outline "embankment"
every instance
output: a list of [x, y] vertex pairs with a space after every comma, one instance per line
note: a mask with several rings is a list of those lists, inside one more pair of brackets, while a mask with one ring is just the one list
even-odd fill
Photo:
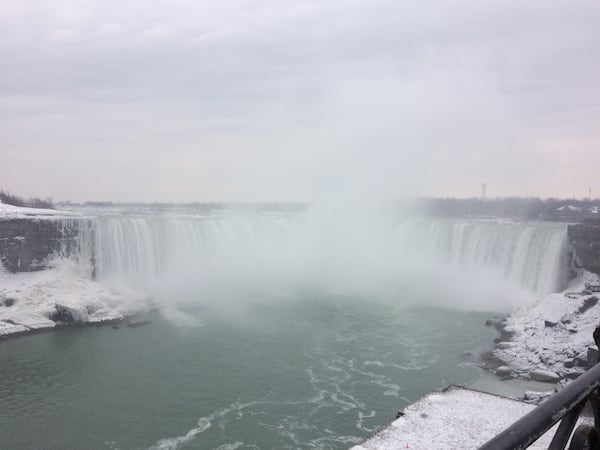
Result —
[[587, 270], [596, 274], [600, 275], [600, 220], [595, 221], [585, 221], [580, 224], [568, 225], [568, 232], [569, 242], [577, 257], [579, 264]]
[[80, 254], [81, 234], [83, 228], [89, 229], [92, 225], [91, 219], [66, 217], [39, 218], [16, 218], [0, 219], [0, 260], [5, 269], [12, 273], [36, 271], [47, 268], [47, 262], [55, 256], [68, 257]]

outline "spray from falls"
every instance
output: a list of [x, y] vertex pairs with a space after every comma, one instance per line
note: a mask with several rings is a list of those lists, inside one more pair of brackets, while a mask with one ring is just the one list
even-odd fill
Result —
[[[530, 300], [561, 289], [566, 285], [567, 265], [566, 225], [539, 223], [534, 224], [414, 219], [395, 223], [372, 220], [368, 217], [345, 217], [324, 221], [310, 211], [302, 213], [231, 212], [196, 215], [160, 214], [97, 216], [93, 236], [97, 277], [102, 280], [127, 282], [179, 296], [186, 290], [188, 296], [203, 294], [212, 298], [222, 297], [225, 290], [232, 295], [254, 292], [261, 296], [267, 290], [280, 294], [294, 290], [326, 292], [333, 295], [385, 296], [390, 297], [435, 297], [437, 302], [445, 304], [443, 298], [454, 297], [453, 302], [471, 308], [482, 302], [481, 309], [503, 309], [518, 306], [523, 300], [509, 300], [528, 291]], [[487, 305], [481, 297], [494, 297]], [[475, 291], [486, 289], [485, 295]]]

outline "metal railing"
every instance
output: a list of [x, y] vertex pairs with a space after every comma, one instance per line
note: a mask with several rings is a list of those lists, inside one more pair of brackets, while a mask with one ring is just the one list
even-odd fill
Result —
[[[531, 445], [558, 422], [560, 422], [549, 447], [550, 450], [565, 449], [571, 437], [569, 450], [588, 449], [593, 450], [600, 449], [600, 363], [596, 365], [584, 373], [561, 390], [553, 395], [502, 432], [483, 445], [479, 450], [495, 450], [524, 449]], [[573, 430], [583, 409], [588, 401], [591, 405], [594, 417], [594, 426], [586, 425], [579, 425], [573, 434]], [[595, 344], [600, 348], [600, 326], [593, 333]]]

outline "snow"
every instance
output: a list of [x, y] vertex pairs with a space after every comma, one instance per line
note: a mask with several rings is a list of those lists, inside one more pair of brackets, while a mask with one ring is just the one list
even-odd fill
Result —
[[23, 207], [17, 207], [0, 202], [0, 220], [20, 218], [55, 218], [79, 216], [79, 214], [72, 212], [47, 209], [43, 209]]
[[559, 381], [561, 377], [556, 373], [552, 371], [539, 369], [535, 369], [529, 372], [530, 377], [535, 380], [545, 382], [555, 382]]
[[30, 331], [28, 328], [22, 325], [15, 325], [4, 321], [0, 321], [0, 337], [22, 333]]
[[56, 324], [41, 314], [21, 311], [16, 311], [10, 310], [1, 315], [3, 321], [9, 323], [9, 324], [20, 325], [29, 330], [40, 330], [54, 328]]
[[[97, 323], [122, 319], [127, 316], [147, 310], [152, 306], [142, 293], [122, 289], [118, 292], [105, 285], [91, 280], [89, 265], [67, 259], [58, 259], [51, 263], [52, 268], [42, 271], [11, 274], [0, 268], [0, 337], [8, 335], [53, 328], [57, 323], [50, 319], [59, 311], [66, 311], [77, 322]], [[12, 305], [8, 306], [7, 300], [12, 300]]]
[[[589, 272], [585, 272], [574, 280], [564, 292], [549, 295], [530, 306], [516, 311], [505, 321], [504, 330], [513, 334], [508, 341], [498, 343], [493, 353], [518, 376], [529, 377], [532, 371], [554, 372], [561, 377], [573, 376], [586, 370], [582, 365], [587, 358], [587, 348], [595, 346], [593, 339], [593, 331], [599, 323], [600, 315], [600, 301], [590, 306], [595, 295], [583, 293], [585, 283], [598, 284], [598, 276]], [[589, 303], [584, 307], [585, 300]]]
[[576, 206], [570, 205], [564, 205], [566, 206], [562, 206], [555, 209], [555, 211], [580, 211], [583, 209], [581, 208]]
[[86, 322], [89, 316], [88, 311], [88, 306], [80, 303], [82, 302], [64, 301], [56, 302], [55, 307], [57, 310], [66, 312], [72, 317], [74, 321], [79, 322]]
[[[451, 386], [444, 392], [429, 394], [406, 408], [403, 416], [397, 419], [388, 426], [350, 450], [386, 450], [410, 448], [414, 449], [477, 448], [502, 431], [535, 407], [534, 405], [507, 398], [455, 386]], [[556, 426], [528, 448], [535, 449], [546, 449], [549, 445]], [[580, 423], [586, 420], [580, 418]]]

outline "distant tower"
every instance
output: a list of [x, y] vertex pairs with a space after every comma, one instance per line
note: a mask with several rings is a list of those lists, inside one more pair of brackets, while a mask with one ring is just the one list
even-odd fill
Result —
[[486, 199], [486, 183], [482, 183], [481, 188], [481, 199], [484, 200]]
[[588, 199], [591, 200], [592, 200], [592, 190], [590, 186], [589, 190], [589, 194]]

